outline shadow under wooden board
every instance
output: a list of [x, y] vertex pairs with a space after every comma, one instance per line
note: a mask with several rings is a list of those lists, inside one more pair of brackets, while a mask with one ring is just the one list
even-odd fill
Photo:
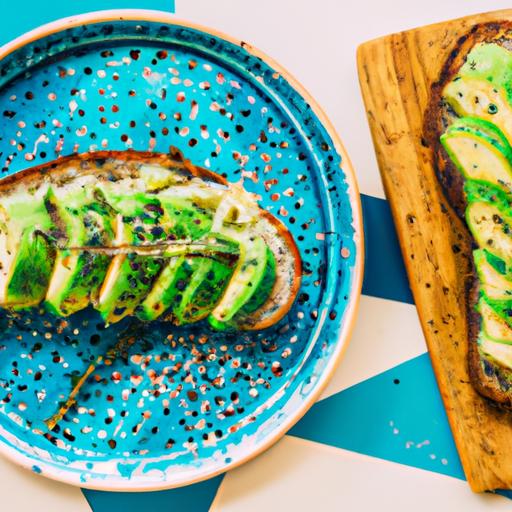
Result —
[[362, 44], [358, 50], [359, 77], [383, 183], [392, 211], [411, 286], [441, 393], [465, 472], [472, 489], [477, 492], [512, 488], [512, 413], [499, 409], [477, 394], [469, 380], [467, 356], [468, 352], [468, 331], [466, 319], [466, 288], [472, 269], [469, 259], [471, 252], [471, 240], [467, 229], [448, 204], [435, 172], [434, 152], [426, 140], [424, 130], [425, 114], [431, 100], [432, 86], [439, 80], [443, 66], [454, 50], [466, 42], [466, 37], [477, 26], [491, 22], [512, 21], [512, 9], [467, 17], [387, 36]]

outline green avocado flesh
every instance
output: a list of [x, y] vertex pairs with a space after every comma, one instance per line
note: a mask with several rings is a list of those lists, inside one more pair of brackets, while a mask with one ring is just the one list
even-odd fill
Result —
[[510, 91], [512, 90], [512, 55], [510, 51], [495, 43], [477, 44], [471, 51], [465, 63], [461, 68], [459, 75], [464, 77], [480, 79], [488, 81], [494, 85], [503, 88], [511, 99]]
[[473, 252], [473, 256], [481, 287], [486, 296], [492, 299], [512, 299], [512, 274], [506, 270], [506, 266], [505, 262], [485, 249], [478, 249]]
[[266, 301], [271, 293], [276, 279], [276, 261], [274, 255], [267, 246], [266, 263], [264, 273], [259, 282], [255, 292], [253, 293], [251, 297], [240, 309], [236, 314], [243, 317], [251, 314], [258, 310]]
[[41, 194], [37, 195], [24, 192], [2, 202], [0, 206], [0, 302], [4, 307], [27, 308], [38, 304], [44, 299], [53, 267], [54, 250], [48, 238], [54, 227], [45, 207], [43, 198]]
[[259, 297], [262, 291], [257, 291], [262, 287], [267, 287], [268, 283], [263, 282], [264, 277], [267, 276], [267, 266], [270, 259], [269, 250], [264, 241], [261, 237], [254, 238], [243, 238], [240, 242], [240, 256], [230, 282], [223, 296], [209, 317], [209, 321], [212, 326], [221, 329], [226, 326], [241, 309], [245, 306], [251, 307], [251, 299], [257, 294]]
[[[479, 303], [485, 305], [485, 309], [494, 315], [493, 325], [498, 318], [502, 322], [503, 326], [509, 331], [512, 327], [512, 299], [492, 299], [483, 294], [482, 295]], [[512, 336], [508, 336], [498, 335], [500, 336], [494, 336], [497, 340], [501, 339], [509, 338], [512, 343]], [[490, 319], [490, 314], [486, 315], [484, 313], [484, 327], [486, 318], [487, 316]], [[504, 328], [500, 330], [504, 332]]]
[[441, 141], [451, 159], [466, 179], [485, 180], [498, 183], [507, 190], [512, 190], [512, 149], [503, 135], [493, 124], [486, 121], [470, 118], [463, 118], [451, 125], [441, 137]]
[[52, 270], [52, 261], [54, 257], [54, 251], [46, 238], [39, 232], [31, 228], [28, 228], [23, 231], [16, 256], [16, 260], [12, 270], [7, 289], [7, 298], [6, 303], [13, 306], [16, 309], [21, 309], [35, 305], [44, 299], [49, 280]]
[[[132, 253], [115, 255], [107, 271], [106, 278], [100, 291], [97, 308], [107, 323], [114, 323], [127, 316], [131, 316], [150, 291], [155, 279], [162, 269], [165, 261], [161, 258], [144, 256]], [[102, 190], [106, 200], [116, 212], [119, 217], [116, 241], [118, 245], [139, 246], [145, 246], [165, 242], [171, 234], [172, 224], [168, 222], [165, 212], [157, 198], [137, 191], [127, 190], [118, 191], [114, 186]]]
[[262, 229], [274, 233], [269, 226], [262, 227], [258, 207], [224, 187], [217, 185], [211, 186], [197, 179], [157, 166], [140, 166], [137, 176], [119, 180], [99, 180], [93, 175], [81, 176], [63, 183], [41, 186], [35, 193], [24, 189], [13, 193], [2, 201], [0, 209], [0, 306], [19, 310], [42, 304], [54, 315], [65, 317], [91, 306], [98, 310], [106, 324], [113, 324], [128, 316], [135, 316], [144, 321], [164, 320], [183, 325], [207, 319], [214, 328], [236, 327], [238, 322], [256, 313], [271, 296], [277, 277], [277, 262], [274, 254], [261, 234]]
[[[238, 253], [238, 245], [232, 241], [221, 240], [216, 238], [215, 243], [221, 252], [207, 258], [203, 258], [199, 256], [192, 257], [183, 255], [171, 258], [154, 283], [152, 289], [137, 310], [137, 317], [147, 321], [154, 320], [167, 312], [174, 321], [181, 324], [199, 320], [208, 315], [222, 295], [233, 272], [233, 265], [222, 256], [222, 250], [232, 258], [237, 257]], [[191, 299], [187, 300], [184, 296], [192, 293]]]
[[208, 316], [214, 307], [216, 303], [221, 297], [233, 272], [231, 267], [221, 262], [216, 261], [210, 258], [197, 258], [192, 264], [193, 268], [193, 272], [187, 286], [177, 297], [177, 306], [172, 310], [177, 324], [183, 324], [198, 321]]
[[46, 207], [58, 229], [57, 249], [52, 272], [46, 295], [46, 306], [53, 313], [60, 316], [67, 316], [86, 307], [97, 300], [100, 287], [105, 278], [110, 258], [104, 255], [78, 249], [82, 247], [110, 246], [114, 239], [114, 231], [109, 209], [94, 199], [91, 182], [74, 190], [58, 189], [50, 189], [45, 199]]
[[152, 288], [137, 310], [137, 316], [144, 321], [150, 321], [155, 320], [172, 307], [178, 294], [183, 291], [193, 272], [192, 268], [185, 256], [173, 257], [164, 267], [157, 279], [154, 283]]
[[466, 210], [466, 221], [479, 247], [486, 249], [502, 260], [507, 261], [512, 253], [512, 212], [498, 188], [493, 190], [492, 186], [487, 186], [474, 182], [466, 182], [465, 190], [468, 203]]
[[496, 342], [508, 344], [512, 343], [511, 331], [510, 327], [502, 315], [503, 310], [498, 308], [498, 312], [495, 307], [497, 305], [484, 297], [482, 297], [478, 305], [479, 312], [482, 316], [482, 331], [485, 332], [486, 336]]
[[489, 337], [482, 331], [479, 336], [478, 340], [479, 348], [481, 352], [495, 361], [499, 364], [507, 368], [512, 368], [512, 346], [508, 344], [497, 342]]
[[481, 319], [480, 333], [478, 338], [479, 350], [502, 366], [512, 369], [512, 132], [512, 52], [494, 43], [480, 43], [472, 49], [456, 77], [444, 88], [442, 96], [454, 116], [440, 139], [450, 159], [465, 179], [464, 190], [467, 205], [465, 215], [467, 224], [478, 247], [472, 254], [479, 283], [480, 298], [477, 307]]

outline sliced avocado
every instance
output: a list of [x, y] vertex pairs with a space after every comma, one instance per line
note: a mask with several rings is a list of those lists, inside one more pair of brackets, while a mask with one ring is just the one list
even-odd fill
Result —
[[510, 235], [512, 227], [512, 218], [505, 216], [503, 212], [495, 205], [489, 203], [479, 202], [475, 202], [469, 204], [466, 210], [466, 218], [468, 226], [480, 248], [485, 248], [494, 253], [502, 259], [507, 259], [512, 252], [512, 238]]
[[100, 288], [105, 278], [111, 257], [100, 253], [87, 251], [79, 248], [86, 247], [111, 246], [114, 239], [113, 223], [115, 219], [107, 206], [94, 200], [92, 183], [85, 183], [71, 189], [61, 188], [50, 189], [45, 199], [47, 208], [55, 224], [59, 229], [55, 262], [47, 292], [45, 304], [50, 311], [59, 316], [67, 316], [87, 307], [91, 302], [96, 302]]
[[511, 275], [512, 273], [510, 267], [505, 260], [498, 257], [489, 251], [485, 250], [485, 257], [490, 266], [500, 274], [504, 275]]
[[[219, 290], [210, 290], [209, 309], [204, 313], [197, 313], [206, 308], [208, 291], [208, 277], [212, 264], [210, 260], [196, 268], [196, 263], [191, 264], [192, 273], [186, 258], [172, 259], [151, 258], [134, 255], [120, 255], [115, 258], [100, 295], [100, 310], [108, 322], [117, 321], [137, 309], [138, 316], [146, 320], [157, 318], [169, 308], [177, 322], [182, 323], [195, 321], [211, 310], [224, 287], [223, 281], [218, 273], [224, 266], [219, 263], [213, 268]], [[130, 245], [168, 244], [169, 249], [161, 256], [189, 256], [188, 251], [191, 244], [198, 246], [195, 256], [201, 253], [202, 244], [210, 246], [210, 242], [199, 240], [210, 231], [214, 214], [209, 207], [218, 203], [219, 191], [210, 191], [197, 184], [186, 186], [173, 186], [153, 194], [142, 193], [127, 182], [124, 186], [125, 190], [122, 195], [119, 189], [109, 185], [103, 186], [107, 201], [123, 215], [123, 222], [127, 229], [132, 228], [138, 240], [130, 240], [129, 234], [121, 244]], [[128, 286], [119, 278], [123, 272], [131, 274], [131, 284], [123, 297], [118, 292]], [[182, 291], [173, 288], [183, 282], [184, 275], [191, 279], [188, 287]], [[159, 174], [152, 177], [154, 186], [160, 186], [166, 178]], [[154, 219], [147, 219], [147, 209], [156, 214]], [[129, 273], [126, 258], [132, 259]], [[222, 240], [217, 237], [214, 245], [221, 245]]]
[[184, 320], [185, 310], [192, 302], [195, 295], [196, 291], [204, 280], [206, 279], [206, 275], [209, 271], [211, 266], [210, 260], [206, 258], [196, 257], [192, 258], [186, 258], [187, 264], [191, 268], [191, 273], [182, 292], [175, 294], [174, 303], [170, 311], [173, 319], [177, 324], [189, 323]]
[[237, 320], [253, 313], [261, 307], [266, 301], [270, 295], [274, 286], [276, 278], [276, 261], [274, 255], [271, 250], [267, 246], [267, 262], [264, 274], [255, 292], [246, 304], [240, 309], [235, 318]]
[[191, 200], [182, 198], [170, 197], [165, 194], [158, 194], [158, 198], [167, 218], [168, 228], [169, 234], [171, 234], [173, 239], [185, 239], [194, 240], [198, 239], [210, 231], [213, 220], [213, 212], [200, 206]]
[[[133, 252], [116, 254], [112, 259], [100, 291], [96, 307], [107, 323], [116, 323], [126, 316], [133, 314], [136, 308], [147, 295], [162, 267], [163, 259], [155, 257], [139, 255]], [[125, 246], [140, 246], [149, 245], [165, 241], [166, 237], [164, 212], [157, 198], [129, 188], [102, 186], [101, 188], [106, 200], [118, 214], [117, 220], [115, 244], [120, 247]]]
[[54, 253], [53, 245], [47, 236], [52, 230], [54, 226], [44, 204], [44, 196], [40, 193], [33, 194], [24, 191], [3, 199], [0, 209], [0, 304], [6, 308], [13, 307], [22, 308], [37, 305], [44, 299], [53, 267]]
[[210, 317], [210, 324], [217, 329], [221, 330], [231, 326], [235, 327], [249, 316], [260, 308], [268, 299], [274, 287], [276, 278], [276, 261], [274, 255], [271, 250], [267, 247], [267, 262], [264, 274], [252, 297], [244, 304], [229, 322], [225, 323], [221, 323], [216, 321]]
[[[203, 303], [202, 309], [207, 306], [211, 309], [219, 299], [222, 292], [227, 282], [223, 275], [225, 273], [231, 275], [238, 255], [238, 246], [232, 240], [217, 236], [207, 236], [187, 245], [170, 246], [166, 253], [174, 253], [178, 255], [170, 258], [155, 281], [151, 290], [137, 310], [137, 315], [143, 320], [149, 321], [157, 318], [168, 310], [172, 315], [172, 308], [178, 306], [186, 286], [197, 269], [197, 264], [202, 256], [206, 255], [215, 262], [210, 280], [206, 279], [204, 284], [194, 296]], [[188, 310], [184, 305], [183, 310]], [[185, 320], [184, 316], [181, 321]]]
[[[479, 203], [483, 203], [495, 207], [499, 212], [498, 217], [492, 217], [495, 223], [500, 224], [502, 220], [508, 223], [512, 222], [512, 195], [504, 191], [502, 187], [489, 181], [473, 180], [467, 180], [464, 184], [464, 191], [468, 205]], [[505, 225], [504, 232], [508, 234], [508, 229]], [[508, 261], [507, 257], [504, 261]]]
[[469, 180], [465, 184], [465, 190], [468, 203], [465, 215], [468, 226], [480, 248], [487, 249], [500, 259], [505, 261], [509, 260], [512, 248], [512, 208], [510, 208], [509, 196], [498, 187], [486, 182]]
[[509, 100], [512, 96], [512, 53], [504, 47], [494, 43], [479, 43], [472, 48], [459, 72], [459, 76], [471, 77], [486, 80], [497, 86], [504, 88], [507, 92]]
[[[506, 266], [505, 262], [486, 250], [479, 249], [473, 252], [473, 256], [481, 288], [487, 296], [493, 299], [512, 299], [512, 274], [506, 272]], [[497, 267], [503, 269], [503, 273], [496, 269]], [[499, 259], [499, 263], [495, 262]]]
[[479, 311], [482, 317], [482, 329], [490, 339], [501, 343], [512, 344], [512, 328], [502, 316], [497, 312], [488, 299], [485, 296], [480, 299], [478, 306]]
[[455, 121], [441, 137], [441, 141], [451, 159], [467, 180], [464, 187], [467, 202], [466, 221], [479, 247], [473, 254], [480, 285], [480, 297], [477, 308], [481, 316], [482, 322], [478, 343], [480, 351], [498, 364], [511, 368], [512, 364], [512, 201], [510, 193], [512, 189], [512, 150], [509, 142], [512, 138], [512, 52], [495, 43], [479, 43], [473, 47], [459, 73], [444, 89], [443, 98], [461, 119]]
[[479, 302], [479, 308], [483, 302], [488, 305], [496, 315], [498, 315], [508, 326], [512, 328], [512, 299], [499, 300], [495, 299], [482, 295]]
[[463, 118], [451, 124], [441, 137], [441, 141], [451, 159], [466, 179], [486, 180], [490, 182], [503, 184], [504, 189], [512, 190], [512, 149], [506, 138], [496, 126], [488, 121], [472, 118]]
[[106, 323], [111, 324], [122, 320], [125, 316], [132, 315], [139, 304], [151, 288], [153, 281], [160, 271], [162, 266], [162, 260], [157, 258], [139, 256], [134, 253], [115, 255], [109, 266], [105, 280], [100, 290], [98, 302], [96, 307], [103, 317]]
[[[252, 298], [257, 291], [262, 281], [266, 274], [269, 257], [269, 252], [266, 244], [262, 237], [244, 234], [238, 234], [238, 239], [240, 251], [239, 259], [230, 281], [221, 299], [209, 317], [209, 322], [214, 328], [221, 329], [226, 327], [228, 323]], [[234, 233], [231, 237], [235, 238]]]
[[[173, 303], [177, 295], [183, 292], [183, 283], [188, 282], [194, 271], [185, 254], [180, 257], [171, 258], [155, 281], [151, 290], [138, 309], [137, 314], [140, 318], [147, 321], [156, 319], [166, 311]], [[210, 231], [212, 223], [212, 212], [198, 206], [188, 199], [177, 198], [168, 194], [158, 194], [158, 198], [166, 217], [166, 232], [169, 239], [195, 241]], [[169, 251], [173, 250], [171, 245]]]
[[49, 277], [52, 273], [55, 254], [53, 245], [43, 233], [32, 228], [26, 228], [22, 233], [15, 261], [7, 288], [6, 303], [11, 305], [15, 309], [22, 309], [39, 304], [44, 299], [49, 283]]
[[209, 269], [200, 285], [195, 291], [193, 299], [182, 309], [181, 322], [195, 322], [207, 317], [220, 299], [225, 290], [234, 271], [234, 266], [226, 262], [209, 258]]
[[163, 269], [151, 288], [151, 290], [136, 311], [137, 315], [141, 320], [148, 321], [155, 320], [170, 308], [173, 304], [177, 295], [183, 292], [194, 270], [187, 260], [185, 256], [171, 258]]
[[194, 271], [185, 289], [181, 295], [181, 299], [177, 305], [172, 309], [172, 313], [175, 323], [181, 325], [196, 322], [206, 317], [214, 308], [225, 289], [233, 272], [233, 268], [223, 262], [210, 258], [194, 258], [193, 266]]
[[480, 332], [478, 342], [480, 351], [495, 360], [499, 364], [507, 368], [512, 368], [512, 345], [501, 343], [491, 339], [484, 332]]
[[459, 117], [478, 117], [484, 120], [495, 124], [508, 140], [512, 140], [512, 108], [508, 102], [507, 95], [504, 89], [482, 79], [469, 77], [457, 77], [444, 88], [443, 93], [443, 98], [453, 109]]
[[510, 211], [512, 216], [512, 197], [504, 191], [500, 186], [488, 181], [472, 180], [467, 180], [464, 185], [464, 191], [468, 202], [486, 202], [490, 204], [496, 204], [500, 210]]

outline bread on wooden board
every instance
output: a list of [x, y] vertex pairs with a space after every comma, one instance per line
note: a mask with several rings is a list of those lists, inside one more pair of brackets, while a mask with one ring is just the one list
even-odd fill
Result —
[[434, 84], [432, 99], [425, 116], [426, 143], [434, 149], [436, 170], [446, 196], [457, 214], [465, 221], [473, 240], [472, 271], [466, 283], [466, 300], [469, 340], [468, 364], [471, 381], [479, 393], [504, 407], [512, 408], [512, 130], [512, 22], [477, 24], [458, 41], [444, 66], [438, 82]]

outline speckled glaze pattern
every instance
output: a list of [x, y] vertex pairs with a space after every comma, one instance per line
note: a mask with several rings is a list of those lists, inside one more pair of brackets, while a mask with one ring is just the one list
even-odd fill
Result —
[[[303, 279], [300, 293], [290, 313], [279, 324], [260, 332], [218, 333], [201, 324], [180, 328], [158, 321], [136, 330], [128, 319], [107, 329], [93, 310], [86, 310], [62, 321], [39, 310], [14, 318], [2, 312], [0, 347], [0, 442], [4, 453], [36, 472], [74, 484], [101, 489], [154, 489], [188, 484], [221, 472], [256, 454], [280, 436], [307, 410], [341, 352], [347, 336], [338, 336], [353, 314], [348, 306], [358, 296], [362, 263], [358, 207], [343, 170], [344, 162], [314, 110], [282, 74], [248, 48], [199, 29], [141, 14], [138, 19], [87, 20], [19, 45], [0, 60], [0, 167], [4, 176], [67, 154], [105, 149], [167, 152], [170, 146], [178, 146], [191, 161], [226, 176], [229, 181], [243, 180], [244, 186], [261, 197], [260, 204], [283, 221], [295, 237], [303, 259]], [[56, 412], [88, 365], [112, 346], [121, 334], [136, 338], [119, 357], [107, 359], [89, 377], [74, 405], [51, 433], [43, 422]]]

